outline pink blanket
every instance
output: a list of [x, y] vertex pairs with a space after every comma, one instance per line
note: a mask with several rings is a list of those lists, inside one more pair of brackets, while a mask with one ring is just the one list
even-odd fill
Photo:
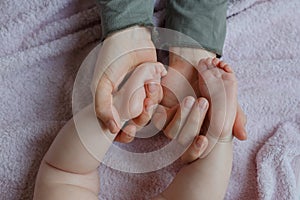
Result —
[[[31, 1], [1, 0], [0, 5], [0, 90], [1, 95], [0, 130], [0, 199], [32, 199], [34, 182], [40, 161], [60, 128], [72, 117], [71, 108], [71, 96], [73, 84], [77, 70], [85, 56], [99, 41], [101, 32], [99, 14], [94, 1], [72, 0], [39, 0]], [[244, 142], [235, 140], [233, 172], [226, 197], [227, 200], [254, 199], [270, 200], [279, 199], [295, 200], [300, 198], [299, 176], [300, 166], [300, 58], [300, 0], [285, 0], [231, 0], [229, 4], [228, 19], [228, 28], [223, 59], [230, 63], [236, 71], [239, 81], [239, 100], [248, 117], [247, 129], [250, 137]], [[169, 184], [179, 167], [180, 163], [175, 163], [158, 171], [145, 174], [130, 174], [117, 171], [104, 166], [99, 167], [101, 179], [101, 194], [98, 199], [147, 199], [161, 191]], [[164, 2], [156, 1], [155, 24], [163, 25], [164, 13]], [[144, 147], [139, 139], [128, 146], [133, 149], [140, 147], [151, 149], [151, 143]]]

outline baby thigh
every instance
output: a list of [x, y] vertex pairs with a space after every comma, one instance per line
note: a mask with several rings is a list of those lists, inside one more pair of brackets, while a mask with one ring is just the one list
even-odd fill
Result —
[[97, 168], [100, 163], [90, 155], [83, 145], [76, 130], [73, 119], [71, 119], [60, 131], [43, 159], [37, 176], [35, 187], [34, 199], [83, 199], [96, 199], [99, 192], [99, 178]]

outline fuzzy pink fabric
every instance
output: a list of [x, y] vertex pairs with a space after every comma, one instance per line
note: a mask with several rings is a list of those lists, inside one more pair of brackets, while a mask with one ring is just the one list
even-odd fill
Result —
[[[101, 33], [99, 13], [94, 1], [72, 0], [37, 0], [31, 1], [1, 0], [0, 5], [0, 91], [1, 95], [0, 130], [0, 199], [32, 199], [35, 177], [41, 160], [58, 131], [72, 117], [71, 108], [71, 96], [73, 83], [80, 64], [91, 49], [99, 42]], [[231, 0], [229, 4], [227, 37], [225, 43], [223, 59], [230, 63], [237, 73], [239, 81], [239, 101], [248, 117], [247, 129], [249, 134], [249, 139], [243, 142], [235, 140], [233, 170], [226, 200], [255, 199], [269, 200], [280, 199], [293, 200], [299, 198], [300, 140], [300, 78], [299, 58], [300, 54], [300, 0], [294, 0]], [[99, 167], [101, 179], [101, 193], [98, 199], [147, 199], [163, 190], [170, 182], [181, 165], [176, 163], [158, 171], [145, 174], [132, 174], [116, 171], [104, 166]], [[164, 17], [164, 1], [156, 1], [155, 18], [156, 24], [162, 25]], [[129, 149], [152, 149], [151, 144], [138, 139], [128, 146]], [[152, 140], [162, 141], [164, 137], [158, 136]]]

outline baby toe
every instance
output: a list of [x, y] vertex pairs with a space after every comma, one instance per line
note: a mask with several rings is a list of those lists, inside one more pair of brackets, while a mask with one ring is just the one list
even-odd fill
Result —
[[160, 76], [165, 76], [167, 74], [167, 70], [166, 69], [162, 63], [156, 63], [155, 68], [155, 73]]
[[229, 73], [233, 73], [233, 72], [232, 68], [228, 65], [227, 64], [224, 66], [224, 70]]
[[221, 69], [228, 73], [233, 73], [233, 71], [231, 67], [226, 63], [224, 61], [220, 61], [218, 65], [217, 66]]
[[222, 75], [222, 79], [225, 80], [229, 80], [237, 83], [237, 80], [234, 74], [235, 73], [225, 73], [223, 74]]
[[212, 64], [215, 66], [218, 66], [221, 61], [217, 58], [213, 58], [212, 60]]
[[206, 60], [205, 58], [205, 62], [206, 64], [208, 69], [211, 69], [215, 67], [213, 63], [213, 58], [207, 58]]
[[218, 67], [224, 69], [224, 67], [228, 64], [223, 61], [220, 61]]
[[206, 71], [208, 68], [206, 63], [206, 59], [201, 59], [199, 62], [197, 67], [196, 67], [199, 73]]

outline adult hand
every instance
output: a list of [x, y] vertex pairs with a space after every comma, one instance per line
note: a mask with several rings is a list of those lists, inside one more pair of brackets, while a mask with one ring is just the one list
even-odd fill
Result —
[[[108, 128], [111, 133], [117, 133], [120, 131], [121, 127], [120, 117], [116, 109], [113, 104], [112, 98], [112, 94], [116, 91], [128, 72], [134, 70], [136, 66], [146, 62], [156, 62], [156, 51], [151, 39], [151, 35], [147, 28], [136, 26], [134, 26], [112, 34], [107, 37], [104, 41], [97, 60], [92, 83], [92, 91], [95, 97], [95, 108], [97, 116]], [[148, 85], [148, 91], [155, 91], [154, 94], [148, 96], [148, 100], [145, 100], [144, 103], [151, 102], [151, 104], [156, 104], [161, 100], [160, 89], [155, 89], [157, 86]], [[145, 113], [141, 113], [140, 120], [138, 115], [135, 119], [136, 123], [142, 122], [145, 123]], [[116, 137], [117, 141], [123, 142], [123, 141], [127, 142], [128, 138], [120, 136], [122, 137]], [[128, 127], [124, 127], [128, 130], [133, 128]]]
[[199, 135], [200, 130], [208, 109], [208, 101], [204, 98], [200, 98], [196, 100], [191, 96], [188, 96], [183, 99], [182, 103], [176, 105], [170, 109], [166, 109], [160, 105], [153, 116], [152, 120], [156, 127], [160, 130], [164, 130], [166, 136], [171, 139], [176, 139], [178, 143], [187, 148], [181, 157], [182, 163], [188, 163], [192, 162], [201, 156], [205, 150], [208, 144], [208, 141], [206, 137], [202, 135]]

